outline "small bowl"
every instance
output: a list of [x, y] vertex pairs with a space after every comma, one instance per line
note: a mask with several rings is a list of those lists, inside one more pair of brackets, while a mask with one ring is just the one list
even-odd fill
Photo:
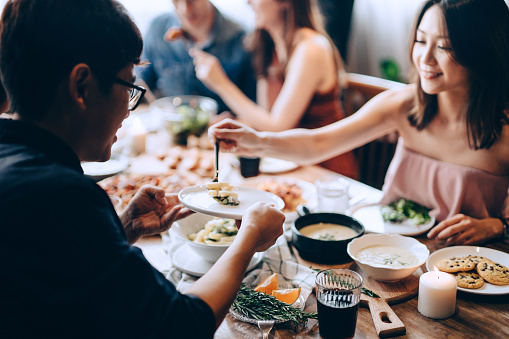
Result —
[[151, 109], [157, 112], [164, 124], [166, 129], [172, 137], [175, 144], [183, 145], [187, 145], [187, 136], [194, 135], [198, 137], [204, 133], [207, 129], [210, 117], [217, 114], [218, 106], [216, 101], [207, 97], [192, 95], [183, 95], [179, 96], [166, 97], [155, 100], [151, 105]]
[[[293, 245], [298, 251], [301, 258], [315, 263], [328, 264], [340, 264], [352, 261], [346, 250], [348, 243], [354, 239], [364, 234], [364, 226], [354, 218], [343, 214], [333, 213], [311, 213], [299, 217], [293, 222], [291, 227], [292, 231], [292, 241]], [[323, 240], [311, 238], [301, 234], [299, 230], [306, 226], [319, 223], [330, 223], [348, 227], [357, 232], [357, 236], [342, 240]]]
[[215, 263], [226, 250], [230, 245], [211, 245], [193, 242], [187, 238], [189, 234], [195, 233], [204, 228], [206, 223], [214, 218], [214, 217], [199, 213], [195, 213], [174, 223], [170, 230], [170, 234], [175, 235], [180, 240], [190, 247], [194, 252], [208, 262]]
[[[362, 270], [371, 277], [378, 281], [389, 282], [397, 281], [407, 277], [414, 273], [419, 267], [425, 263], [429, 256], [429, 251], [427, 247], [414, 238], [402, 236], [397, 234], [368, 234], [352, 241], [347, 248], [348, 253]], [[412, 252], [418, 258], [418, 263], [412, 266], [404, 267], [389, 267], [382, 265], [372, 264], [361, 261], [357, 256], [357, 253], [367, 247], [376, 245], [384, 245], [400, 247]]]

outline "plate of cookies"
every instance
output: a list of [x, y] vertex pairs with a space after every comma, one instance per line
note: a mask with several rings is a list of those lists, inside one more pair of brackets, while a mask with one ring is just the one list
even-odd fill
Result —
[[509, 294], [509, 254], [497, 250], [484, 247], [470, 246], [454, 246], [439, 250], [431, 254], [426, 264], [427, 271], [433, 271], [434, 267], [441, 271], [450, 273], [455, 277], [458, 283], [458, 290], [469, 293], [487, 295], [502, 295]]

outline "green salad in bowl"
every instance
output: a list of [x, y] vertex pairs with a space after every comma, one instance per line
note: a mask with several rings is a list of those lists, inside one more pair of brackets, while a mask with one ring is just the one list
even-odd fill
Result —
[[187, 138], [192, 135], [199, 137], [207, 130], [208, 124], [211, 116], [216, 114], [218, 108], [217, 103], [213, 99], [205, 97], [192, 95], [185, 95], [181, 96], [175, 96], [162, 98], [155, 101], [150, 106], [157, 110], [162, 120], [167, 131], [171, 136], [174, 144], [183, 145], [187, 145]]

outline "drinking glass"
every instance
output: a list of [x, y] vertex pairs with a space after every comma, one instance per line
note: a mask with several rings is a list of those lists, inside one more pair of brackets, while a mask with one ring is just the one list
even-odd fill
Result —
[[362, 277], [356, 272], [346, 269], [328, 269], [318, 273], [315, 281], [316, 285], [317, 304], [319, 329], [320, 336], [325, 339], [353, 338], [355, 333], [358, 309], [360, 300], [362, 284]]
[[240, 156], [239, 158], [241, 175], [245, 178], [257, 176], [259, 174], [260, 158], [256, 157], [246, 157]]
[[346, 179], [339, 177], [325, 177], [314, 181], [317, 188], [317, 197], [318, 203], [316, 208], [317, 212], [340, 213], [345, 213], [349, 207], [349, 196], [348, 194], [349, 184]]

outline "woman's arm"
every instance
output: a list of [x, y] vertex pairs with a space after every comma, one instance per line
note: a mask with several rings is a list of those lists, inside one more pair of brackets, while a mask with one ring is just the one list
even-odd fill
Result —
[[209, 135], [212, 139], [221, 141], [221, 147], [223, 151], [238, 153], [244, 155], [253, 155], [279, 158], [303, 164], [315, 164], [358, 147], [389, 133], [400, 129], [402, 124], [407, 124], [406, 117], [405, 103], [412, 97], [412, 89], [410, 85], [401, 90], [388, 91], [381, 94], [372, 99], [355, 114], [333, 124], [320, 128], [311, 130], [301, 129], [296, 129], [280, 132], [258, 132], [246, 126], [231, 120], [226, 120], [209, 128]]
[[266, 109], [268, 105], [258, 105], [247, 98], [237, 86], [227, 77], [218, 60], [213, 56], [202, 51], [193, 51], [197, 77], [202, 81], [212, 90], [218, 94], [239, 119], [255, 129], [267, 131], [281, 131], [295, 127], [300, 120], [317, 90], [330, 74], [334, 74], [335, 70], [333, 55], [328, 40], [326, 45], [320, 41], [324, 37], [316, 37], [312, 39], [308, 39], [299, 43], [295, 49], [288, 63], [288, 70], [284, 84], [270, 112]]

